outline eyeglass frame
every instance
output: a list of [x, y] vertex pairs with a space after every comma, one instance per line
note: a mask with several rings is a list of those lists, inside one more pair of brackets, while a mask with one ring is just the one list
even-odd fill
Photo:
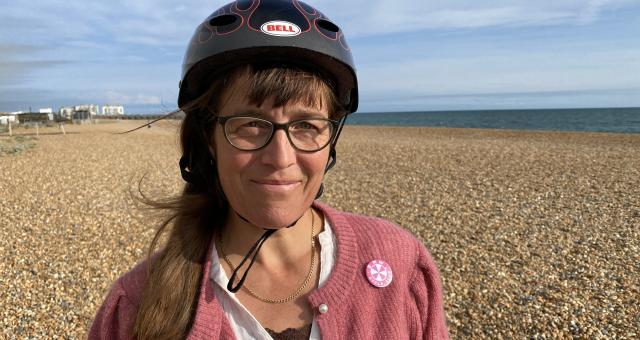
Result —
[[[238, 150], [250, 152], [253, 151], [257, 151], [269, 145], [277, 130], [284, 130], [286, 136], [290, 144], [295, 150], [306, 153], [312, 153], [317, 152], [325, 148], [333, 142], [337, 135], [338, 130], [340, 126], [340, 122], [332, 119], [320, 117], [303, 118], [290, 121], [286, 123], [277, 123], [260, 117], [239, 115], [239, 116], [231, 115], [233, 116], [217, 116], [214, 118], [217, 123], [221, 125], [223, 132], [225, 138], [229, 144]], [[225, 128], [225, 125], [227, 121], [234, 118], [250, 118], [264, 121], [270, 123], [272, 126], [271, 133], [264, 144], [258, 148], [252, 149], [242, 149], [235, 145], [230, 141]], [[318, 149], [310, 151], [298, 148], [292, 140], [289, 131], [289, 125], [306, 120], [324, 120], [329, 122], [332, 126], [331, 135], [327, 143]]]

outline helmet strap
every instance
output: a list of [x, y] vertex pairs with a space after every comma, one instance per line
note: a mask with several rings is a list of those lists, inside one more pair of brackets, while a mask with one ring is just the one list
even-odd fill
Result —
[[[330, 145], [330, 149], [329, 156], [327, 164], [325, 168], [325, 175], [335, 165], [337, 160], [335, 147], [337, 143], [338, 138], [346, 120], [347, 115], [345, 115], [339, 119], [339, 125], [335, 135]], [[315, 199], [319, 199], [322, 195], [324, 191], [324, 186], [322, 182]]]
[[[239, 264], [233, 271], [231, 276], [227, 285], [227, 290], [235, 294], [243, 285], [249, 271], [252, 267], [263, 244], [272, 234], [280, 229], [268, 229], [264, 228], [265, 232], [263, 234], [252, 246]], [[251, 256], [251, 259], [246, 268], [239, 281], [234, 285], [235, 282], [240, 270]], [[234, 213], [244, 221], [255, 226], [255, 225], [234, 210]], [[288, 226], [285, 228], [290, 228], [296, 224], [302, 216], [301, 216]]]

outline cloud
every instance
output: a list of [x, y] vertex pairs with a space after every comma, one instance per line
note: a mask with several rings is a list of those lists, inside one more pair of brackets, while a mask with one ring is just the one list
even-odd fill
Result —
[[[119, 0], [106, 3], [81, 1], [53, 0], [41, 0], [36, 3], [20, 2], [5, 7], [0, 13], [0, 24], [5, 37], [10, 37], [13, 42], [31, 43], [52, 46], [71, 40], [90, 43], [98, 41], [117, 42], [135, 45], [148, 46], [184, 47], [197, 24], [222, 4], [201, 0], [185, 2], [176, 0], [141, 0], [133, 1]], [[344, 27], [349, 37], [370, 36], [384, 33], [417, 31], [427, 29], [452, 29], [503, 26], [532, 26], [565, 23], [588, 23], [598, 20], [604, 11], [635, 5], [633, 0], [565, 0], [561, 1], [497, 0], [488, 1], [456, 0], [405, 0], [383, 1], [361, 0], [319, 0], [311, 3]]]
[[323, 13], [342, 26], [349, 37], [373, 36], [379, 34], [441, 29], [463, 29], [485, 27], [514, 26], [538, 26], [564, 24], [583, 24], [597, 21], [602, 13], [610, 9], [617, 9], [635, 5], [634, 0], [575, 0], [553, 1], [504, 0], [484, 1], [458, 0], [419, 0], [372, 1], [358, 0], [347, 1], [335, 0], [326, 0], [317, 2], [317, 7], [323, 9]]
[[154, 46], [162, 45], [167, 46], [185, 45], [197, 24], [215, 9], [208, 1], [192, 1], [186, 6], [182, 1], [172, 0], [152, 0], [98, 2], [55, 0], [41, 0], [34, 4], [29, 2], [18, 2], [9, 6], [4, 6], [0, 14], [0, 23], [4, 37], [10, 37], [13, 42], [31, 43], [41, 46], [54, 46], [69, 40], [92, 42], [100, 41], [117, 42], [126, 42]]
[[640, 48], [595, 51], [557, 51], [551, 56], [545, 51], [515, 51], [492, 54], [476, 54], [464, 56], [409, 60], [396, 63], [369, 64], [359, 69], [361, 93], [371, 98], [388, 96], [391, 88], [394, 93], [417, 96], [422, 95], [455, 95], [526, 92], [607, 90], [629, 88], [640, 88], [640, 63]]
[[0, 62], [0, 88], [11, 87], [15, 87], [31, 77], [37, 70], [48, 69], [70, 63], [68, 60], [42, 59], [35, 57], [40, 51], [38, 47], [26, 44], [0, 43], [0, 54], [3, 58]]
[[365, 100], [360, 107], [359, 112], [377, 112], [455, 110], [500, 109], [567, 108], [608, 107], [640, 107], [640, 88], [635, 89], [584, 91], [566, 91], [507, 93], [448, 95], [406, 96], [372, 98]]
[[108, 91], [104, 96], [105, 101], [110, 103], [119, 104], [135, 104], [154, 105], [158, 105], [162, 104], [162, 100], [160, 96], [154, 95], [142, 94], [130, 95], [117, 92], [113, 91]]
[[601, 13], [609, 9], [615, 9], [628, 3], [633, 3], [629, 1], [609, 0], [589, 0], [585, 6], [581, 8], [577, 16], [577, 22], [584, 24], [588, 24], [593, 22], [597, 20]]

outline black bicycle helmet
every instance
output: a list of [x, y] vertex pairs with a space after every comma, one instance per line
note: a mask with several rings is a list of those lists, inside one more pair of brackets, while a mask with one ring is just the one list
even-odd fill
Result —
[[279, 63], [313, 68], [334, 81], [336, 94], [348, 114], [356, 111], [358, 104], [357, 78], [351, 53], [341, 29], [318, 10], [300, 1], [294, 0], [238, 0], [224, 6], [205, 19], [197, 28], [189, 44], [183, 62], [178, 101], [178, 106], [182, 107], [205, 91], [210, 77], [236, 66], [248, 63]]

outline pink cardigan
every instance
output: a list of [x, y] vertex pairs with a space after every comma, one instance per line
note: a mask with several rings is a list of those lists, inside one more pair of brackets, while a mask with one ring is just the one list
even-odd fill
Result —
[[[322, 203], [315, 202], [314, 207], [320, 210], [329, 221], [337, 239], [337, 250], [335, 266], [326, 284], [308, 295], [309, 303], [316, 312], [316, 319], [323, 339], [447, 339], [448, 335], [443, 306], [441, 282], [435, 263], [423, 244], [407, 231], [385, 220], [337, 211]], [[146, 262], [142, 262], [115, 282], [94, 319], [88, 339], [129, 339], [146, 274]], [[196, 315], [188, 339], [235, 339], [234, 335], [221, 307], [215, 297], [212, 282], [209, 276], [212, 257], [208, 256], [205, 263]], [[385, 260], [393, 270], [393, 281], [386, 288], [378, 288], [370, 284], [365, 274], [366, 265], [373, 260]], [[319, 306], [325, 304], [328, 308], [325, 313], [318, 313]]]

